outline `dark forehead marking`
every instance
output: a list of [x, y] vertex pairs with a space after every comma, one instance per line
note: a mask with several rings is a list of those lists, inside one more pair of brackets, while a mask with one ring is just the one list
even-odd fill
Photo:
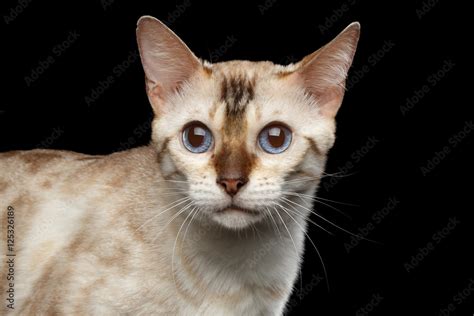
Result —
[[249, 78], [243, 75], [236, 75], [234, 76], [229, 76], [224, 78], [221, 83], [221, 99], [226, 105], [226, 112], [228, 116], [240, 116], [245, 110], [247, 105], [250, 101], [254, 99], [255, 93], [255, 78]]

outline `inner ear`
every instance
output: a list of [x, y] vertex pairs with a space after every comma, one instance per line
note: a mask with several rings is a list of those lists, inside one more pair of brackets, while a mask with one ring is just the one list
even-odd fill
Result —
[[139, 50], [146, 78], [147, 91], [151, 99], [158, 98], [164, 101], [172, 94], [178, 92], [184, 82], [190, 79], [190, 77], [202, 68], [202, 64], [199, 60], [176, 34], [160, 21], [155, 18], [148, 16], [144, 16], [139, 19], [136, 32]]
[[325, 116], [333, 118], [336, 114], [342, 102], [345, 90], [345, 81], [355, 53], [360, 33], [360, 24], [356, 22], [351, 24], [332, 41], [315, 52], [307, 56], [298, 64], [298, 68], [294, 75], [297, 79], [314, 98], [317, 102], [322, 114]]

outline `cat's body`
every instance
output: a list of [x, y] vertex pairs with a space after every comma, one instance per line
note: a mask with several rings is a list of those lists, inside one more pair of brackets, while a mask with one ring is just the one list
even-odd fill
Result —
[[[359, 26], [355, 23], [331, 43], [297, 64], [286, 67], [264, 62], [235, 61], [216, 64], [201, 63], [173, 33], [157, 20], [147, 17], [140, 20], [138, 31], [139, 45], [147, 79], [147, 92], [155, 113], [151, 145], [105, 156], [89, 156], [70, 152], [39, 150], [0, 154], [0, 199], [2, 210], [2, 280], [6, 279], [10, 269], [5, 238], [12, 212], [14, 220], [14, 311], [20, 314], [64, 314], [279, 315], [283, 313], [299, 270], [311, 201], [323, 172], [327, 153], [334, 141], [334, 116], [342, 101], [345, 77], [353, 56], [359, 33]], [[1, 281], [0, 292], [5, 293], [10, 285]]]
[[[187, 315], [249, 315], [253, 313], [267, 315], [272, 311], [282, 309], [282, 303], [290, 293], [299, 258], [286, 250], [294, 251], [292, 241], [287, 237], [274, 239], [274, 232], [268, 224], [259, 227], [259, 234], [228, 232], [211, 225], [191, 226], [185, 235], [189, 245], [175, 247], [174, 268], [179, 272], [174, 280], [171, 270], [174, 242], [184, 218], [171, 219], [174, 213], [166, 212], [155, 221], [146, 225], [146, 230], [139, 227], [149, 219], [154, 210], [162, 210], [175, 199], [172, 195], [159, 195], [167, 186], [156, 163], [156, 150], [151, 147], [143, 147], [107, 156], [96, 157], [61, 151], [36, 150], [27, 152], [0, 154], [0, 192], [2, 206], [12, 205], [15, 210], [15, 311], [28, 314], [41, 313], [79, 314], [156, 313]], [[299, 230], [290, 226], [297, 246], [301, 249], [303, 237]], [[2, 226], [6, 224], [6, 212], [2, 212]], [[5, 247], [0, 247], [0, 255], [5, 258]], [[2, 272], [6, 273], [6, 263], [2, 262]], [[3, 294], [6, 282], [1, 282]], [[180, 304], [184, 299], [188, 304]]]

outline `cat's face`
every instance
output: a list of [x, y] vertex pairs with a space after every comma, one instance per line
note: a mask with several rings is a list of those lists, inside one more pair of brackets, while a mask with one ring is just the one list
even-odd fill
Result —
[[145, 17], [140, 20], [137, 33], [142, 59], [147, 77], [147, 91], [156, 115], [153, 125], [152, 139], [158, 148], [160, 165], [165, 177], [178, 194], [186, 195], [193, 203], [189, 210], [196, 209], [224, 227], [235, 229], [240, 229], [262, 220], [284, 220], [283, 209], [292, 210], [298, 194], [312, 194], [316, 188], [323, 172], [327, 153], [334, 141], [335, 124], [334, 117], [342, 101], [345, 77], [352, 60], [359, 33], [358, 25], [351, 26], [332, 42], [297, 64], [284, 67], [267, 62], [236, 61], [213, 64], [201, 63], [174, 34], [156, 19]]

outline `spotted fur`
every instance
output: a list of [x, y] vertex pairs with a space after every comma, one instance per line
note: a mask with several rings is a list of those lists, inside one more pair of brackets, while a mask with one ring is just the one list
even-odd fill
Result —
[[[359, 32], [359, 24], [352, 24], [332, 42], [299, 63], [281, 67], [270, 62], [234, 61], [212, 64], [197, 59], [181, 40], [162, 23], [150, 16], [139, 20], [137, 32], [139, 49], [146, 76], [147, 93], [155, 114], [150, 145], [104, 156], [92, 156], [63, 151], [39, 150], [0, 153], [1, 263], [0, 289], [3, 313], [26, 315], [282, 315], [296, 279], [303, 252], [309, 210], [297, 197], [311, 196], [317, 188], [335, 132], [334, 116], [342, 101], [344, 82], [354, 54]], [[281, 154], [267, 154], [258, 144], [259, 132], [270, 122], [282, 122], [292, 130], [292, 144]], [[15, 310], [9, 310], [5, 303], [6, 279], [9, 272], [6, 257], [7, 208], [14, 208], [15, 232]], [[212, 132], [213, 144], [207, 152], [196, 154], [186, 150], [182, 142], [182, 132], [185, 125], [198, 120]], [[245, 179], [245, 185], [232, 197], [218, 183], [220, 178]]]

